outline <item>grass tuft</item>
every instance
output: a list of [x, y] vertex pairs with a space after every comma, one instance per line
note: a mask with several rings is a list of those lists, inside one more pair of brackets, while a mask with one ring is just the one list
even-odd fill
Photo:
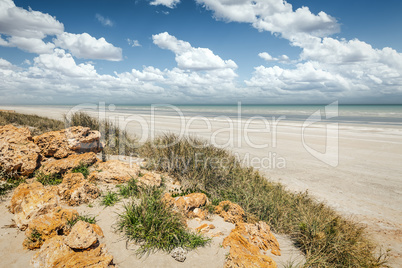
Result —
[[206, 245], [210, 239], [204, 237], [199, 234], [193, 233], [186, 229], [182, 217], [179, 213], [175, 212], [161, 200], [163, 190], [152, 187], [147, 187], [142, 189], [139, 196], [140, 202], [132, 202], [124, 207], [124, 212], [119, 215], [117, 229], [125, 234], [129, 240], [142, 244], [136, 253], [140, 255], [153, 252], [159, 250], [169, 252], [177, 247], [181, 247], [189, 249], [194, 249], [197, 247]]
[[295, 244], [305, 253], [307, 260], [306, 266], [310, 267], [380, 267], [386, 263], [387, 255], [383, 254], [377, 257], [375, 253], [376, 247], [366, 238], [364, 226], [341, 216], [329, 207], [312, 199], [307, 193], [293, 193], [288, 191], [280, 184], [269, 181], [251, 168], [243, 167], [235, 157], [225, 150], [215, 147], [195, 138], [186, 138], [179, 140], [174, 134], [168, 134], [146, 143], [140, 149], [140, 155], [147, 158], [148, 168], [168, 173], [179, 179], [183, 185], [206, 192], [214, 205], [219, 200], [229, 200], [240, 205], [250, 215], [254, 215], [265, 221], [277, 232], [290, 235]]
[[118, 194], [114, 192], [109, 191], [108, 193], [102, 196], [101, 204], [105, 206], [112, 206], [118, 202], [119, 200]]
[[6, 194], [11, 190], [15, 188], [20, 184], [25, 182], [25, 178], [18, 175], [18, 172], [6, 172], [0, 165], [0, 196], [4, 196]]
[[38, 181], [44, 185], [57, 185], [62, 183], [62, 179], [61, 175], [56, 173], [54, 174], [46, 174], [40, 171], [38, 172], [36, 172], [35, 176], [37, 181]]
[[74, 173], [82, 173], [86, 179], [89, 174], [89, 170], [88, 165], [86, 165], [82, 163], [77, 167], [72, 169], [71, 172]]
[[67, 221], [67, 225], [71, 228], [72, 227], [79, 221], [83, 221], [91, 224], [95, 224], [96, 222], [96, 218], [94, 215], [93, 217], [89, 215], [79, 215], [78, 217], [74, 217], [71, 219]]
[[131, 197], [132, 196], [136, 196], [139, 192], [139, 186], [137, 185], [137, 181], [134, 177], [127, 182], [127, 183], [120, 185], [116, 186], [119, 188], [119, 194], [125, 198]]

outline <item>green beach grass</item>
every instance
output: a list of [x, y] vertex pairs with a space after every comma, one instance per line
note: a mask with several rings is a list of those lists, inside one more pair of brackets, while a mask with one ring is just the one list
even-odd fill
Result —
[[[201, 191], [207, 194], [211, 201], [215, 204], [222, 200], [229, 200], [242, 206], [251, 218], [258, 218], [267, 222], [275, 232], [286, 234], [290, 236], [294, 243], [305, 255], [307, 261], [304, 267], [386, 267], [387, 254], [380, 254], [375, 246], [366, 235], [365, 229], [361, 224], [343, 216], [326, 205], [315, 200], [306, 193], [294, 193], [287, 190], [281, 184], [269, 181], [252, 168], [242, 166], [229, 151], [212, 146], [203, 141], [196, 138], [187, 138], [179, 140], [177, 136], [168, 134], [147, 142], [138, 149], [133, 149], [135, 140], [117, 128], [110, 123], [106, 123], [108, 131], [107, 138], [109, 142], [105, 148], [110, 154], [118, 154], [118, 148], [114, 145], [119, 144], [125, 148], [126, 155], [137, 153], [148, 160], [147, 168], [162, 172], [166, 172], [180, 180], [182, 185], [186, 185], [186, 192]], [[158, 191], [153, 191], [141, 196], [141, 205], [131, 204], [125, 207], [125, 211], [120, 217], [119, 229], [126, 234], [128, 238], [142, 243], [141, 250], [146, 251], [153, 249], [170, 249], [178, 244], [176, 240], [172, 241], [164, 237], [162, 242], [155, 241], [154, 236], [147, 237], [147, 228], [135, 223], [137, 217], [142, 217], [142, 224], [153, 224], [150, 217], [157, 219], [155, 232], [161, 232], [164, 228], [161, 222], [167, 220], [172, 226], [177, 226], [177, 222], [172, 223], [168, 221], [172, 214], [156, 207]], [[4, 116], [0, 112], [0, 124], [36, 125], [38, 129], [45, 127], [57, 129], [63, 122], [56, 123], [52, 120], [40, 117], [18, 114]], [[73, 125], [80, 125], [99, 130], [99, 122], [84, 113], [74, 114], [70, 122]], [[202, 244], [198, 238], [191, 242], [186, 239], [184, 245]], [[167, 229], [167, 233], [175, 234], [174, 230]], [[117, 131], [120, 135], [114, 135], [112, 131]], [[172, 144], [172, 146], [159, 146]], [[123, 141], [118, 138], [123, 137]]]

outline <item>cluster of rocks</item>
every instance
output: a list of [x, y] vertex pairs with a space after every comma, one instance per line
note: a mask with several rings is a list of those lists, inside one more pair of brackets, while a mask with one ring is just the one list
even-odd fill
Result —
[[[100, 161], [96, 154], [102, 150], [99, 132], [83, 127], [73, 127], [60, 131], [55, 131], [32, 137], [28, 128], [17, 128], [11, 125], [0, 127], [0, 167], [6, 172], [33, 177], [17, 187], [12, 196], [9, 209], [13, 214], [16, 227], [26, 232], [23, 247], [31, 250], [39, 249], [30, 262], [35, 267], [113, 267], [113, 256], [108, 253], [106, 245], [101, 243], [103, 236], [102, 230], [98, 225], [80, 221], [78, 213], [75, 209], [63, 207], [63, 205], [74, 206], [90, 202], [100, 195], [101, 191], [93, 182], [100, 184], [120, 184], [136, 178], [138, 185], [160, 186], [162, 181], [160, 174], [141, 169], [137, 164], [128, 164], [118, 160]], [[273, 255], [280, 255], [279, 244], [266, 223], [261, 221], [252, 223], [245, 221], [246, 215], [240, 206], [229, 201], [223, 201], [215, 207], [213, 213], [222, 217], [225, 221], [235, 224], [235, 227], [223, 241], [223, 247], [231, 247], [224, 267], [276, 267], [275, 261], [264, 253], [270, 250]], [[166, 204], [182, 214], [185, 219], [195, 218], [201, 220], [207, 219], [211, 212], [204, 208], [211, 205], [206, 195], [202, 193], [194, 193], [183, 196], [173, 197], [169, 192], [162, 197]], [[204, 223], [194, 230], [211, 237], [222, 236], [222, 232], [212, 224]], [[58, 175], [62, 180], [60, 185], [45, 186], [36, 180], [37, 173], [46, 176]], [[182, 263], [186, 258], [186, 249], [177, 248], [171, 252], [172, 257]], [[89, 175], [85, 176], [81, 173], [72, 173], [73, 168], [88, 166]]]
[[[100, 243], [103, 236], [103, 231], [99, 226], [78, 220], [79, 214], [75, 209], [63, 207], [63, 204], [70, 206], [77, 206], [84, 203], [88, 203], [100, 196], [101, 190], [92, 182], [101, 183], [123, 183], [135, 177], [139, 184], [160, 186], [161, 178], [159, 174], [142, 170], [135, 164], [129, 165], [123, 162], [115, 160], [101, 162], [95, 154], [103, 150], [100, 141], [100, 133], [84, 127], [73, 127], [59, 131], [52, 131], [32, 138], [29, 128], [19, 128], [9, 125], [0, 127], [0, 166], [4, 172], [27, 178], [27, 183], [20, 184], [13, 192], [9, 208], [10, 212], [14, 214], [14, 222], [16, 227], [25, 232], [26, 237], [23, 243], [23, 247], [30, 250], [39, 249], [32, 259], [30, 264], [36, 267], [108, 267], [113, 266], [113, 257], [107, 251], [105, 244]], [[45, 186], [37, 180], [36, 176], [56, 176], [62, 178], [61, 185]], [[72, 173], [73, 169], [84, 166], [88, 167], [89, 173], [86, 179], [82, 173]]]

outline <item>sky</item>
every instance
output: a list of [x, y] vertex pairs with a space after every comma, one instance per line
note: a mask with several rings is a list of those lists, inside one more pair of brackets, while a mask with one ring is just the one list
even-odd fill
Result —
[[334, 1], [308, 0], [121, 0], [50, 1], [44, 0], [0, 0], [0, 104], [74, 104], [99, 101], [117, 104], [145, 104], [158, 103], [181, 104], [235, 104], [239, 101], [246, 104], [326, 104], [335, 101], [346, 104], [402, 104], [402, 0], [371, 1], [361, 0], [338, 0]]

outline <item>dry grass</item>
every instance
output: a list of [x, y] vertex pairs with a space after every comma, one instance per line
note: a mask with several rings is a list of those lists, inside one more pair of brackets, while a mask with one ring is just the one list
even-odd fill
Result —
[[[360, 224], [341, 216], [331, 208], [314, 200], [306, 193], [293, 193], [288, 191], [280, 184], [269, 181], [251, 168], [244, 167], [227, 151], [214, 147], [194, 138], [188, 138], [178, 141], [176, 136], [169, 134], [156, 139], [152, 142], [148, 142], [141, 148], [140, 155], [148, 158], [149, 168], [168, 173], [178, 178], [191, 189], [198, 189], [207, 193], [212, 200], [222, 200], [227, 199], [239, 204], [248, 212], [267, 222], [277, 232], [284, 233], [290, 235], [295, 244], [306, 256], [307, 262], [305, 267], [380, 267], [385, 265], [386, 255], [375, 256], [376, 248], [365, 235], [364, 227]], [[175, 144], [170, 146], [161, 146], [161, 145]]]

